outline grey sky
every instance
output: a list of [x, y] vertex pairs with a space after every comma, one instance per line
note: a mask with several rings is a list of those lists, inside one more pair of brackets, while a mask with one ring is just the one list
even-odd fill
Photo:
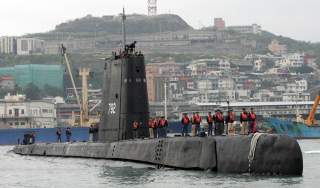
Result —
[[[180, 15], [183, 18], [191, 25], [196, 28], [211, 25], [214, 17], [223, 17], [228, 25], [242, 25], [255, 23], [259, 24], [266, 30], [279, 34], [301, 40], [310, 41], [320, 41], [320, 25], [317, 19], [320, 18], [320, 11], [318, 11], [320, 4], [320, 0], [158, 0], [158, 13], [172, 13]], [[126, 8], [127, 13], [136, 13], [147, 14], [147, 0], [49, 0], [0, 0], [0, 35], [21, 35], [26, 33], [43, 32], [54, 29], [55, 25], [65, 21], [91, 14], [95, 16], [119, 14], [123, 6]]]

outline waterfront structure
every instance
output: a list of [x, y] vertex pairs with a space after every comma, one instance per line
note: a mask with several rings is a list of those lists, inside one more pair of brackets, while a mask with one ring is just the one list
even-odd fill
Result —
[[8, 95], [2, 100], [0, 100], [0, 129], [15, 128], [53, 128], [57, 126], [55, 104], [49, 102], [43, 101], [27, 101], [24, 95], [18, 95], [12, 96]]
[[32, 38], [17, 38], [17, 55], [35, 55], [44, 54], [45, 50], [45, 41], [43, 40]]
[[13, 55], [17, 54], [17, 42], [16, 37], [2, 36], [4, 37], [0, 37], [0, 54], [13, 54]]

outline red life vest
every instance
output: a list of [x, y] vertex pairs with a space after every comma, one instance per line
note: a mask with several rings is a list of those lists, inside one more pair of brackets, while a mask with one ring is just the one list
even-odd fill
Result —
[[213, 121], [212, 115], [208, 115], [207, 119], [208, 117], [208, 123], [212, 123]]
[[242, 120], [246, 121], [248, 117], [247, 113], [242, 112], [241, 116]]
[[229, 121], [233, 123], [235, 120], [235, 114], [236, 113], [232, 112], [230, 113], [229, 114]]
[[152, 128], [157, 128], [157, 124], [158, 126], [157, 121], [158, 120], [154, 120], [153, 122], [153, 126], [155, 126]]
[[188, 125], [190, 122], [189, 118], [186, 116], [184, 116], [183, 119], [183, 123], [184, 125]]
[[139, 123], [136, 121], [134, 121], [133, 124], [133, 129], [138, 129], [139, 127]]
[[255, 113], [251, 113], [250, 111], [250, 118], [251, 120], [255, 120], [256, 118], [256, 114]]
[[196, 124], [200, 124], [201, 122], [201, 117], [198, 115], [196, 115], [195, 118], [195, 122]]
[[148, 123], [149, 128], [154, 128], [154, 124], [153, 120], [149, 120]]
[[217, 112], [216, 115], [217, 120], [221, 122], [222, 121], [224, 120], [223, 115], [222, 116], [221, 112]]
[[159, 126], [161, 127], [165, 127], [166, 121], [167, 120], [161, 119], [159, 122]]

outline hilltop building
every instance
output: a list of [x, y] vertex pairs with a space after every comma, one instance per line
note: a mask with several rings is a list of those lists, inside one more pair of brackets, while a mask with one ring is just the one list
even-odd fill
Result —
[[31, 55], [44, 54], [45, 50], [45, 44], [44, 40], [37, 39], [31, 38], [17, 38], [17, 55]]
[[16, 37], [3, 36], [5, 37], [0, 37], [0, 54], [17, 54], [17, 44]]
[[256, 24], [251, 24], [253, 25], [245, 26], [228, 26], [228, 28], [226, 29], [231, 30], [237, 32], [241, 34], [261, 34], [261, 26]]
[[23, 55], [37, 55], [44, 54], [45, 52], [45, 41], [43, 40], [32, 38], [25, 38], [13, 37], [3, 36], [5, 37], [0, 37], [0, 54], [4, 54]]

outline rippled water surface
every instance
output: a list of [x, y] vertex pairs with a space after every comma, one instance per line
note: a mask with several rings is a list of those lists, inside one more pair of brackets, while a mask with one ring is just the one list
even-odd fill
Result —
[[10, 151], [12, 147], [6, 146], [0, 147], [0, 187], [28, 187], [32, 188], [41, 187], [75, 188], [116, 187], [163, 187], [167, 188], [172, 187], [259, 187], [266, 187], [270, 188], [277, 187], [320, 187], [320, 140], [303, 140], [299, 142], [303, 151], [304, 159], [304, 172], [303, 177], [269, 177], [253, 176], [246, 174], [241, 175], [219, 174], [208, 171], [188, 171], [168, 169], [157, 169], [153, 166], [133, 163], [103, 160], [65, 158], [51, 158], [22, 156], [16, 155]]

